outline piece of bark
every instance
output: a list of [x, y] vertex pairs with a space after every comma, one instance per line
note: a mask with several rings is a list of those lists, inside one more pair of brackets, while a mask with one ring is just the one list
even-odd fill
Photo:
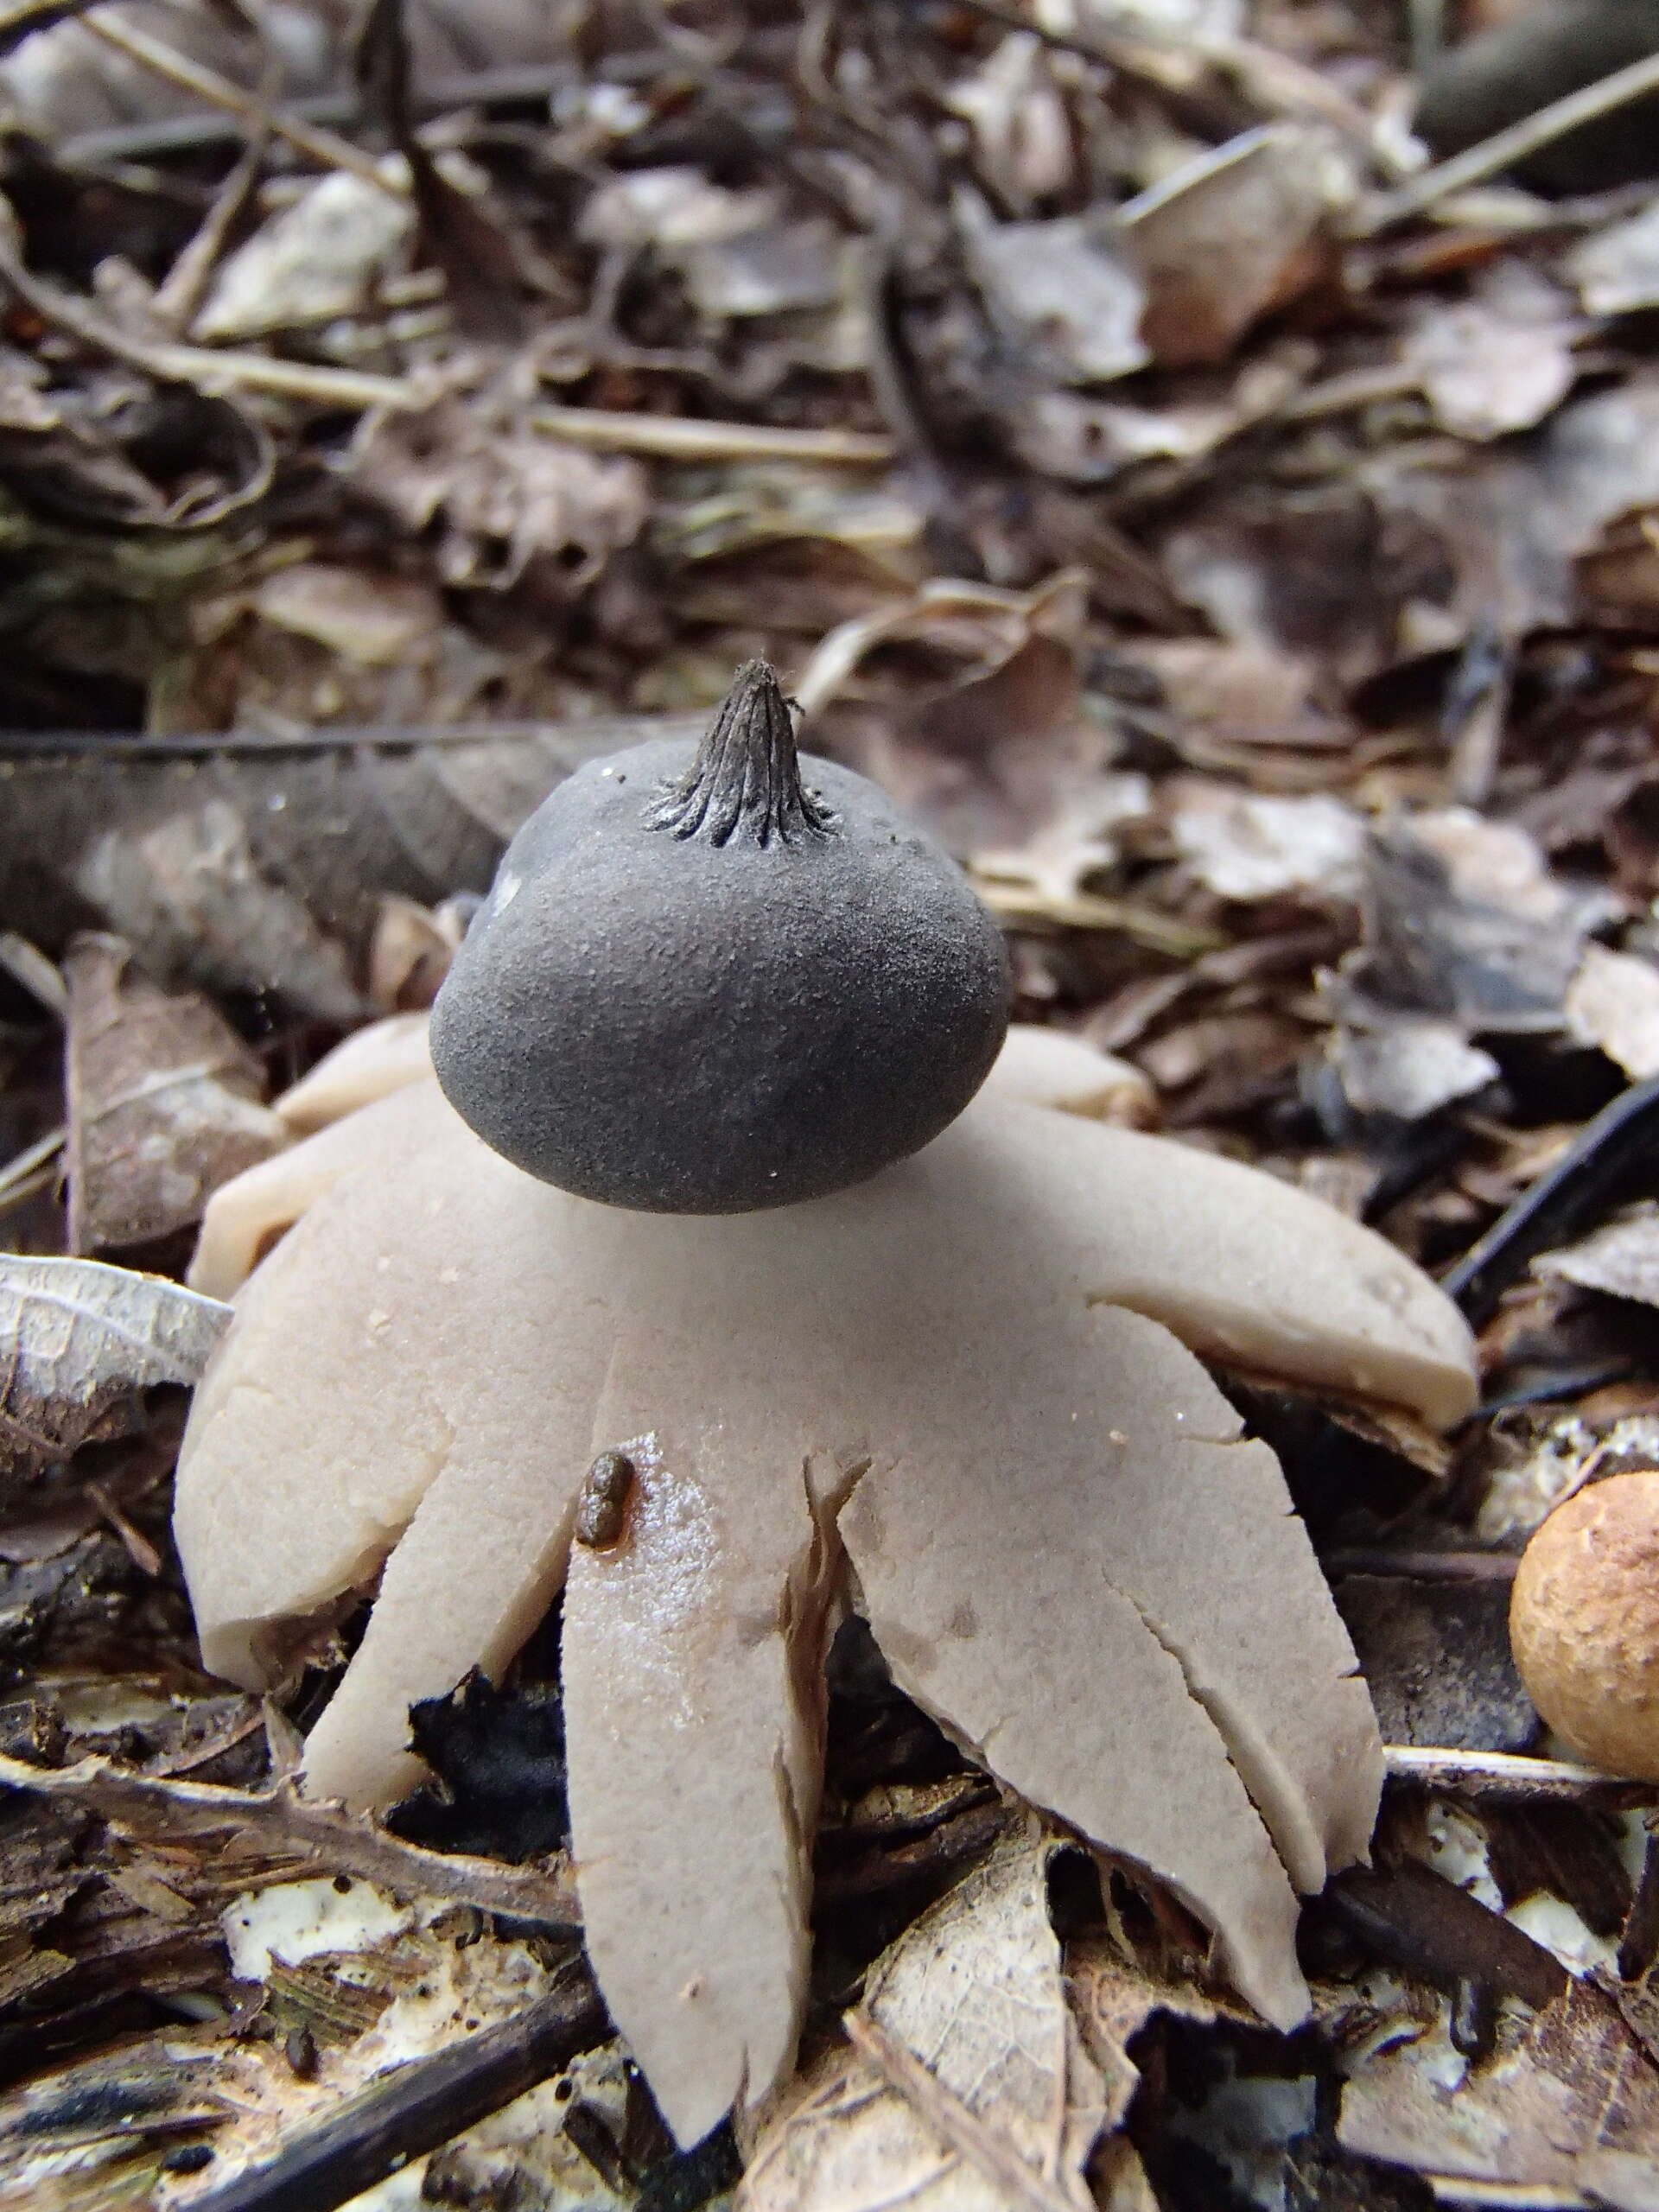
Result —
[[86, 1253], [145, 1245], [195, 1223], [215, 1189], [286, 1145], [289, 1132], [264, 1103], [264, 1074], [257, 1059], [206, 998], [194, 992], [168, 995], [135, 968], [130, 946], [114, 937], [87, 932], [74, 939], [66, 957], [68, 1232], [72, 1250]]

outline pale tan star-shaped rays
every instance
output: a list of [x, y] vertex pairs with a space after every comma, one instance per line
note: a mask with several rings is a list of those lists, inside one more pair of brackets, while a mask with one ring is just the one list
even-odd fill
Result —
[[[1306, 2001], [1294, 1955], [1295, 1897], [1365, 1849], [1381, 1776], [1375, 1724], [1347, 1642], [1280, 1474], [1182, 1343], [1312, 1385], [1365, 1393], [1446, 1421], [1470, 1402], [1470, 1345], [1453, 1310], [1387, 1245], [1287, 1187], [1196, 1152], [987, 1096], [925, 1152], [854, 1191], [774, 1213], [698, 1218], [630, 1215], [539, 1185], [486, 1150], [428, 1085], [416, 1084], [260, 1167], [245, 1245], [311, 1209], [251, 1281], [198, 1402], [181, 1469], [177, 1528], [209, 1663], [250, 1683], [270, 1680], [297, 1629], [387, 1563], [363, 1643], [306, 1749], [310, 1786], [362, 1804], [387, 1803], [411, 1783], [407, 1707], [509, 1659], [569, 1574], [563, 1648], [573, 1840], [590, 1953], [611, 2007], [683, 2140], [766, 2089], [790, 2061], [805, 1969], [809, 1859], [822, 1764], [823, 1648], [849, 1576], [897, 1679], [1001, 1779], [1104, 1847], [1144, 1861], [1215, 1929], [1228, 1969], [1266, 2018], [1287, 2024]], [[575, 1497], [596, 1452], [631, 1460], [633, 1495], [620, 1541], [569, 1549]]]

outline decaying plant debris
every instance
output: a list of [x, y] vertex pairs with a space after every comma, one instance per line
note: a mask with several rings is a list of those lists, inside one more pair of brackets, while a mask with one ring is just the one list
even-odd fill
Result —
[[[57, 2208], [341, 2200], [389, 2175], [380, 2204], [691, 2206], [741, 2188], [753, 2207], [1402, 2208], [1474, 2198], [1638, 2208], [1659, 2190], [1656, 1792], [1594, 1770], [1540, 1728], [1503, 1632], [1516, 1560], [1554, 1505], [1659, 1463], [1652, 1164], [1659, 1073], [1657, 201], [1644, 165], [1658, 68], [1647, 0], [1574, 0], [1510, 51], [1571, 51], [1469, 97], [1435, 48], [1520, 10], [1160, 0], [812, 10], [382, 3], [370, 25], [324, 0], [245, 18], [208, 7], [29, 0], [3, 28], [0, 292], [0, 2197]], [[1019, 1027], [998, 1087], [1254, 1165], [1373, 1227], [1451, 1287], [1480, 1333], [1482, 1408], [1446, 1440], [1410, 1409], [1200, 1347], [1247, 1430], [1276, 1452], [1373, 1693], [1388, 1774], [1370, 1866], [1339, 1873], [1301, 1916], [1312, 2024], [1284, 2038], [1240, 2005], [1174, 1893], [1028, 1814], [908, 1698], [855, 1620], [833, 1642], [801, 2071], [760, 2112], [677, 2153], [582, 1972], [554, 1621], [507, 1673], [416, 1709], [428, 1781], [377, 1826], [302, 1795], [296, 1761], [362, 1628], [348, 1613], [278, 1706], [203, 1673], [168, 1528], [184, 1395], [225, 1322], [215, 1302], [296, 1211], [289, 1183], [364, 1098], [422, 1084], [425, 1008], [506, 841], [552, 784], [595, 753], [696, 728], [741, 660], [781, 669], [812, 747], [874, 778], [958, 855], [1009, 935]], [[181, 1287], [203, 1206], [235, 1175], [248, 1208], [213, 1213], [194, 1295]], [[1414, 86], [1433, 73], [1427, 169], [1407, 135]], [[1525, 111], [1581, 86], [1575, 135]]]

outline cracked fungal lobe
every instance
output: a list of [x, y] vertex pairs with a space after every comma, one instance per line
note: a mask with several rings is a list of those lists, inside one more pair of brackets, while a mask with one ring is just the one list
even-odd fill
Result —
[[[1471, 1402], [1471, 1346], [1456, 1312], [1390, 1247], [1288, 1187], [1207, 1154], [1012, 1102], [996, 1084], [933, 1144], [865, 1185], [783, 1212], [703, 1217], [636, 1216], [537, 1184], [480, 1144], [428, 1084], [415, 1084], [256, 1171], [269, 1227], [311, 1209], [252, 1278], [198, 1397], [181, 1466], [176, 1527], [209, 1666], [251, 1685], [270, 1681], [302, 1629], [385, 1566], [364, 1642], [306, 1746], [307, 1786], [364, 1805], [388, 1803], [418, 1780], [407, 1708], [508, 1660], [564, 1582], [563, 1670], [574, 1849], [589, 1950], [607, 2001], [682, 2141], [766, 2091], [791, 2063], [805, 1974], [808, 1859], [821, 1777], [824, 1650], [836, 1604], [849, 1586], [901, 1686], [1022, 1796], [1161, 1876], [1214, 1931], [1226, 1970], [1267, 2018], [1287, 2026], [1307, 2001], [1294, 1952], [1296, 1897], [1366, 1850], [1382, 1773], [1376, 1726], [1352, 1652], [1278, 1471], [1186, 1348], [1451, 1421]], [[608, 1450], [632, 1467], [623, 1540], [604, 1548], [569, 1543], [587, 1471]]]

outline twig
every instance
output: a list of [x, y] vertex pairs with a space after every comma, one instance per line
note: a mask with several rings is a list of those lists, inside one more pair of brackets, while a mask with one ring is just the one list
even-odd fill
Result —
[[193, 2212], [329, 2212], [453, 2138], [558, 2071], [606, 2036], [608, 2024], [603, 2005], [585, 1968], [578, 1967], [518, 2016], [398, 2068], [382, 2082], [351, 2101], [321, 2127], [292, 2141], [270, 2162], [245, 2171], [219, 2188], [188, 2199]]
[[1591, 2197], [1567, 2185], [1497, 2181], [1435, 2173], [1424, 2173], [1422, 2177], [1431, 2188], [1436, 2205], [1470, 2209], [1470, 2212], [1594, 2212], [1608, 2200]]
[[1529, 116], [1427, 170], [1361, 209], [1351, 234], [1369, 238], [1427, 210], [1454, 193], [1485, 181], [1577, 128], [1659, 89], [1659, 54], [1652, 54], [1552, 102]]
[[1034, 38], [1053, 49], [1077, 53], [1164, 92], [1189, 91], [1198, 76], [1193, 67], [1230, 73], [1257, 106], [1272, 114], [1317, 115], [1348, 136], [1369, 144], [1374, 134], [1365, 111], [1288, 54], [1241, 38], [1160, 35], [1147, 21], [1124, 14], [1115, 25], [1109, 15], [1101, 29], [1058, 31], [1004, 0], [963, 0], [969, 12]]
[[1491, 1317], [1505, 1289], [1538, 1254], [1572, 1237], [1601, 1206], [1624, 1175], [1638, 1163], [1650, 1157], [1659, 1133], [1659, 1077], [1649, 1077], [1619, 1094], [1582, 1129], [1555, 1164], [1529, 1186], [1441, 1280], [1441, 1286], [1477, 1329]]
[[848, 430], [798, 429], [550, 405], [535, 409], [531, 419], [536, 429], [565, 442], [602, 451], [629, 452], [685, 461], [721, 461], [773, 459], [836, 466], [880, 467], [893, 458], [893, 442], [883, 435]]
[[860, 2010], [845, 2014], [843, 2023], [850, 2041], [925, 2120], [976, 2172], [996, 2186], [1007, 2203], [1028, 2208], [1028, 2212], [1076, 2212], [1072, 2199], [1046, 2176], [1026, 2163], [1006, 2134], [990, 2128], [912, 2052], [893, 2038], [869, 2013]]
[[1325, 1554], [1323, 1563], [1328, 1573], [1394, 1577], [1430, 1581], [1512, 1582], [1519, 1562], [1518, 1554], [1506, 1553], [1395, 1549], [1385, 1546], [1347, 1548]]
[[1291, 423], [1314, 422], [1371, 405], [1414, 397], [1421, 386], [1421, 370], [1407, 365], [1389, 365], [1341, 372], [1300, 390], [1270, 412], [1269, 420]]
[[28, 939], [9, 931], [0, 933], [0, 969], [3, 969], [41, 1006], [60, 1023], [67, 1019], [68, 1005], [67, 988], [59, 967]]
[[218, 189], [207, 215], [181, 250], [151, 302], [151, 310], [160, 326], [175, 334], [187, 330], [200, 308], [216, 265], [235, 226], [251, 200], [265, 157], [270, 135], [268, 117], [262, 115], [231, 173]]
[[1659, 1787], [1569, 1762], [1510, 1754], [1446, 1748], [1390, 1745], [1383, 1746], [1388, 1780], [1446, 1793], [1523, 1799], [1551, 1799], [1579, 1802], [1587, 1796], [1624, 1796], [1634, 1802], [1659, 1795]]
[[518, 1866], [459, 1853], [436, 1853], [408, 1843], [337, 1805], [300, 1798], [290, 1779], [256, 1793], [129, 1770], [97, 1754], [62, 1769], [41, 1768], [0, 1754], [0, 1786], [82, 1805], [123, 1830], [143, 1837], [222, 1839], [223, 1857], [264, 1853], [359, 1875], [402, 1894], [448, 1898], [575, 1935], [581, 1928], [580, 1912], [568, 1872], [563, 1867]]
[[15, 1156], [0, 1169], [0, 1219], [6, 1216], [53, 1182], [58, 1171], [56, 1164], [64, 1147], [67, 1132], [61, 1126], [48, 1132]]
[[265, 128], [325, 168], [346, 170], [393, 198], [407, 199], [410, 184], [383, 171], [375, 158], [346, 139], [283, 111], [267, 111], [257, 99], [221, 74], [136, 27], [130, 18], [95, 10], [83, 17], [86, 27], [110, 46], [181, 90], [237, 118], [251, 134]]
[[[0, 276], [46, 321], [85, 344], [162, 381], [188, 384], [211, 396], [239, 385], [347, 409], [420, 410], [425, 397], [403, 380], [373, 374], [290, 361], [261, 354], [222, 351], [171, 341], [151, 341], [132, 336], [101, 317], [85, 302], [29, 271], [20, 257], [16, 219], [9, 204], [0, 199]], [[263, 484], [251, 492], [245, 486], [228, 504], [245, 505], [264, 490]], [[213, 520], [221, 519], [227, 503], [221, 501]]]
[[[84, 168], [126, 161], [138, 161], [222, 144], [240, 136], [237, 118], [219, 112], [197, 111], [70, 134], [54, 146], [54, 158], [64, 166]], [[493, 103], [540, 101], [575, 79], [578, 72], [568, 61], [466, 72], [434, 78], [415, 88], [416, 106], [425, 115]], [[273, 116], [302, 124], [351, 123], [359, 106], [354, 92], [334, 91], [304, 95], [272, 108]], [[641, 73], [613, 59], [607, 61], [607, 76], [614, 82]]]
[[1089, 893], [1061, 897], [989, 880], [976, 873], [974, 885], [982, 902], [1001, 919], [1014, 926], [1113, 932], [1128, 936], [1147, 947], [1182, 958], [1224, 949], [1230, 941], [1222, 933], [1135, 902]]

